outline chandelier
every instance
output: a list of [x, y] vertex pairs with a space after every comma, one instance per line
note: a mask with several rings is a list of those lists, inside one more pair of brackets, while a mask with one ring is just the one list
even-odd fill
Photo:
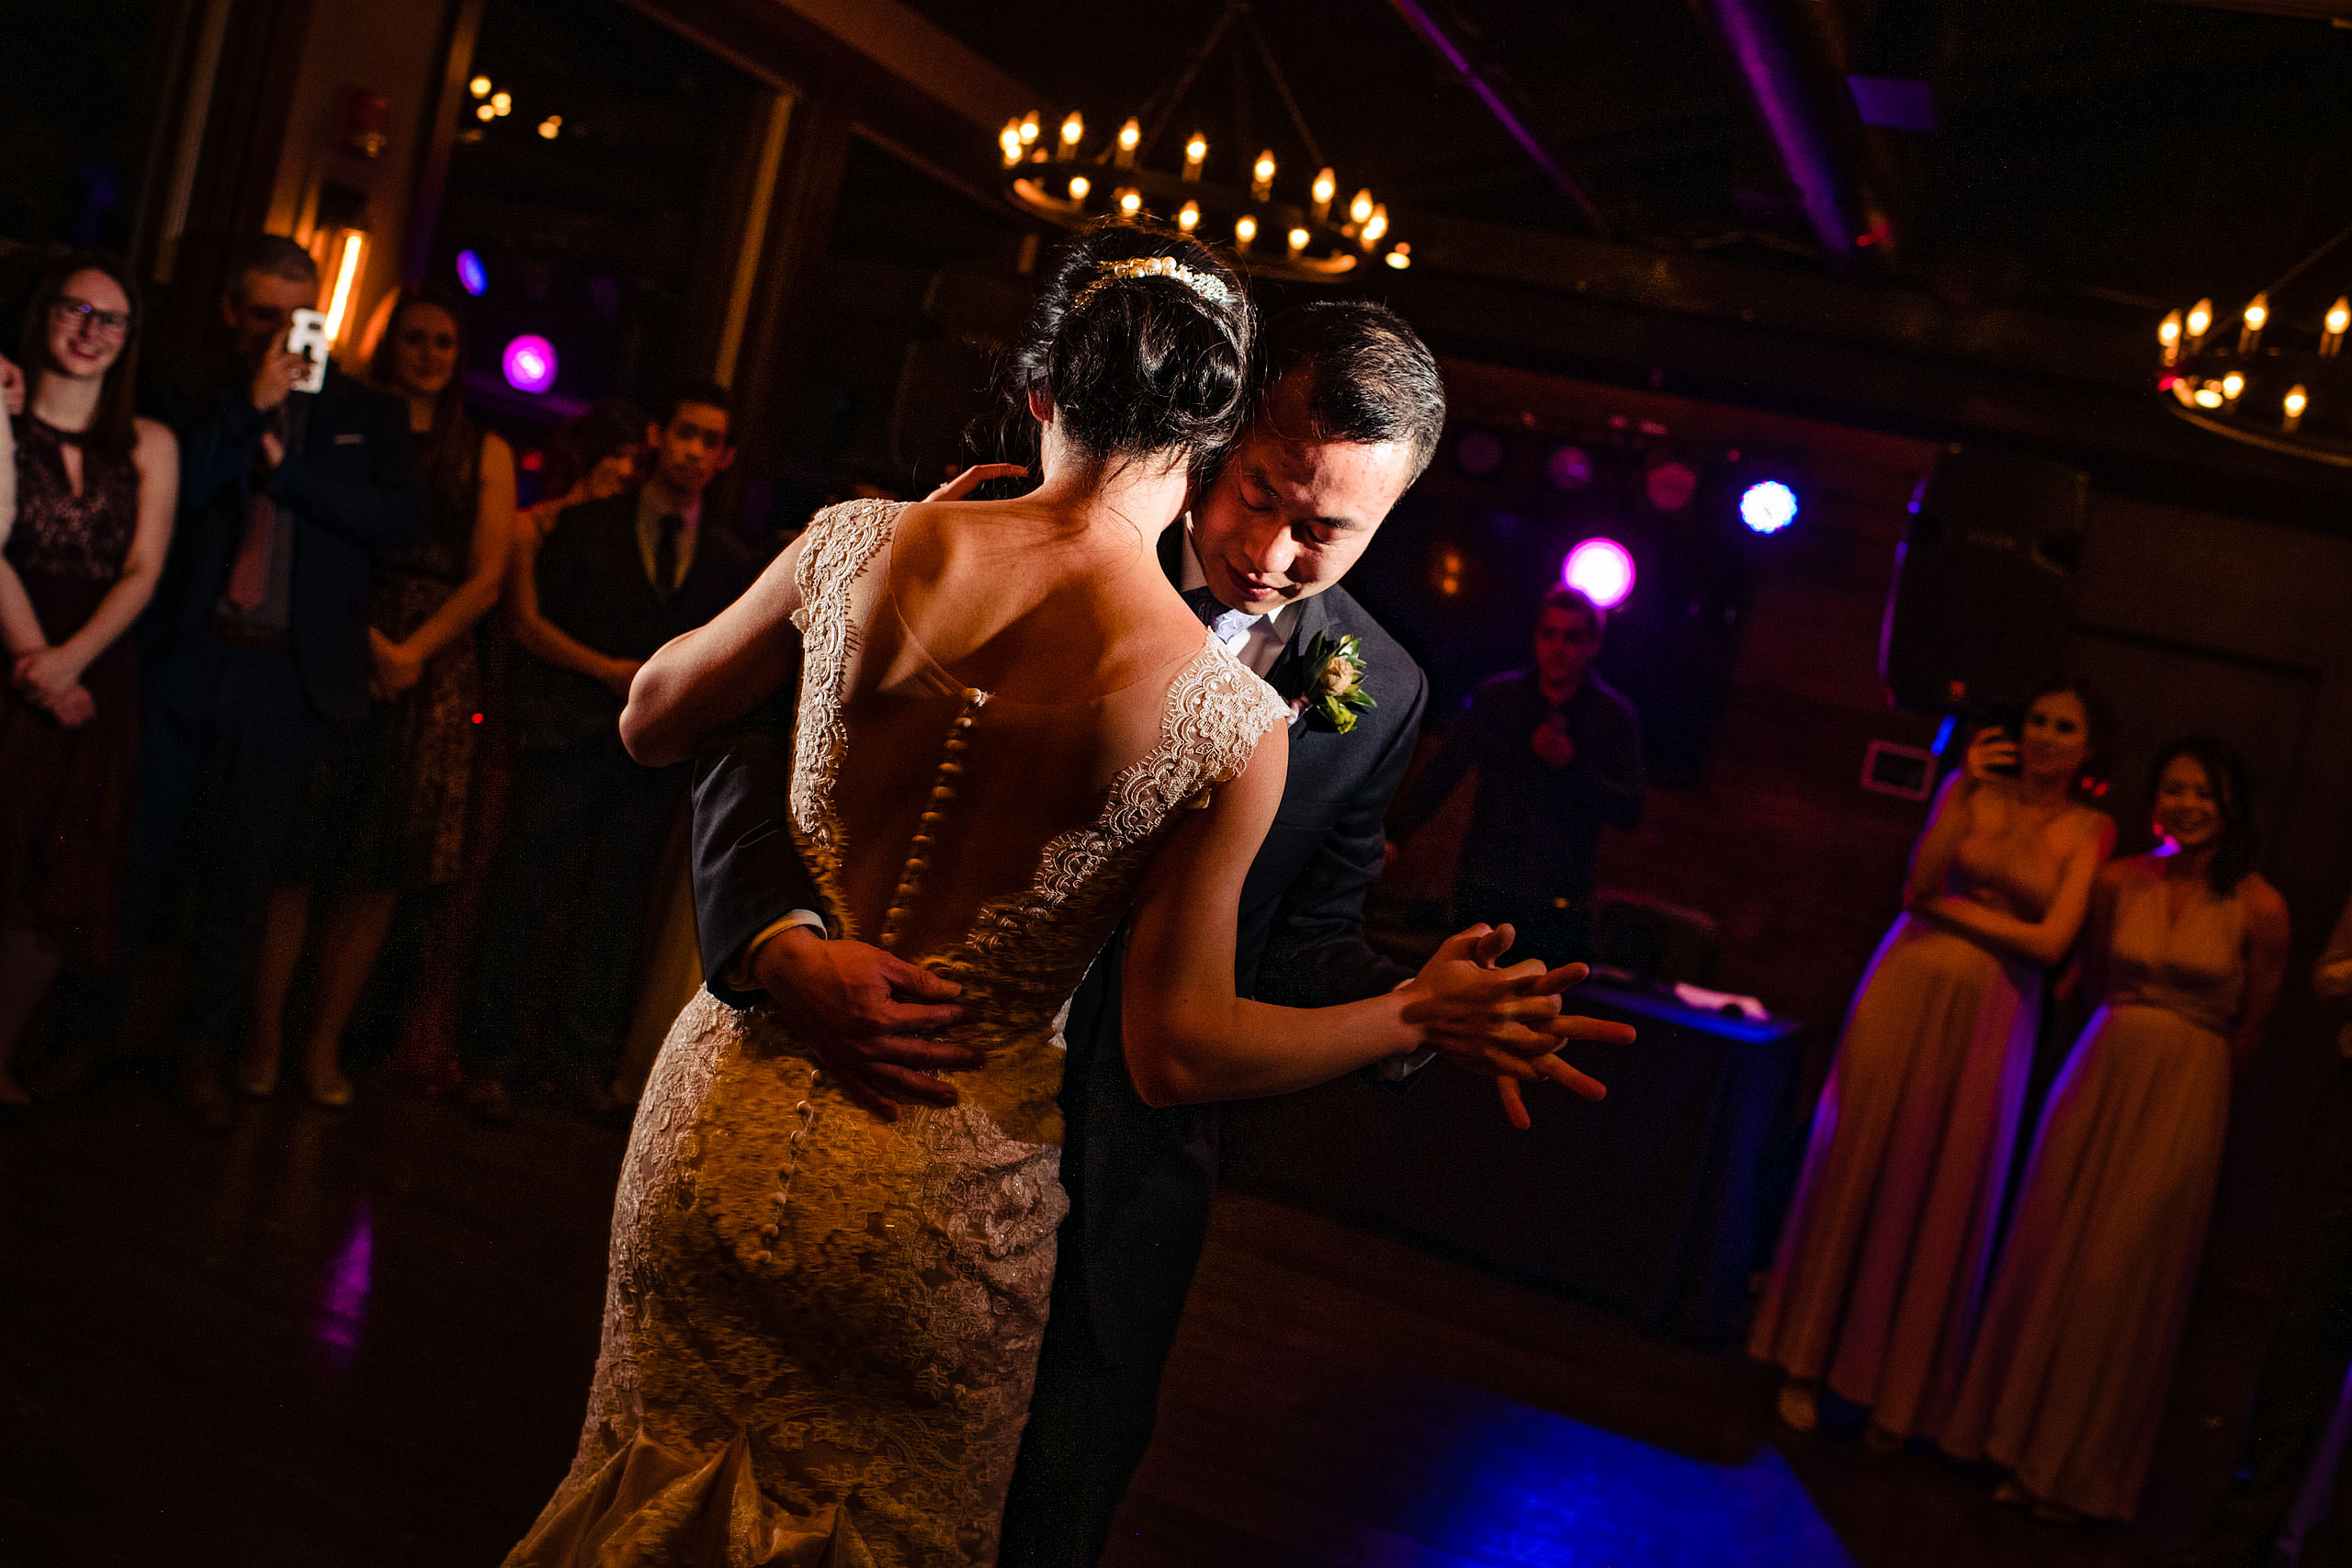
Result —
[[[1331, 281], [1376, 256], [1399, 270], [1411, 266], [1410, 244], [1392, 240], [1387, 209], [1365, 186], [1342, 204], [1338, 182], [1244, 0], [1230, 0], [1200, 47], [1112, 138], [1090, 150], [1085, 119], [1074, 109], [1050, 129], [1036, 110], [1006, 123], [998, 136], [1007, 197], [1022, 210], [1068, 229], [1110, 215], [1135, 219], [1147, 210], [1171, 215], [1178, 229], [1206, 240], [1229, 242], [1244, 268], [1255, 274], [1305, 281]], [[1167, 173], [1148, 164], [1204, 64], [1236, 30], [1247, 34], [1317, 174], [1306, 187], [1307, 201], [1295, 203], [1278, 192], [1281, 171], [1270, 147], [1246, 164], [1247, 181], [1227, 184], [1211, 172], [1234, 160], [1216, 158], [1205, 132], [1195, 129], [1182, 144], [1181, 168]]]
[[2292, 318], [2273, 308], [2272, 298], [2352, 234], [2348, 227], [2245, 303], [2233, 328], [2218, 317], [2211, 297], [2165, 315], [2158, 328], [2162, 364], [2157, 386], [2175, 400], [2174, 412], [2190, 423], [2246, 444], [2339, 467], [2352, 468], [2352, 364], [2339, 354], [2352, 322], [2352, 297], [2339, 295], [2322, 316]]

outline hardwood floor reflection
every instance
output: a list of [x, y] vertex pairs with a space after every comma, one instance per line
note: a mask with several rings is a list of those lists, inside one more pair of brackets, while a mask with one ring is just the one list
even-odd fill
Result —
[[[577, 1431], [598, 1331], [608, 1213], [623, 1135], [543, 1110], [502, 1133], [477, 1128], [449, 1106], [372, 1084], [340, 1115], [286, 1100], [253, 1107], [226, 1138], [190, 1131], [146, 1081], [123, 1075], [0, 1137], [0, 1563], [9, 1568], [296, 1568], [495, 1564], [564, 1471]], [[1740, 1357], [1662, 1345], [1572, 1303], [1259, 1198], [1226, 1198], [1165, 1388], [1160, 1434], [1121, 1517], [1114, 1567], [1578, 1564], [1853, 1563], [1861, 1568], [2138, 1563], [2146, 1545], [2124, 1530], [2052, 1531], [1992, 1506], [1979, 1479], [1923, 1454], [1874, 1459], [1835, 1433], [1797, 1441], [1770, 1425], [1768, 1380]]]

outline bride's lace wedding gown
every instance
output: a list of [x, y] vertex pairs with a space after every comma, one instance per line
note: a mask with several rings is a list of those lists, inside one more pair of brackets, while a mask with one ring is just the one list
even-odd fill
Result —
[[[1127, 906], [1165, 828], [1240, 770], [1287, 708], [1215, 640], [1115, 692], [1042, 704], [964, 687], [922, 649], [892, 590], [899, 503], [864, 501], [828, 510], [810, 525], [797, 574], [804, 652], [790, 808], [798, 848], [848, 935], [877, 942], [960, 982], [966, 1021], [941, 1035], [983, 1048], [986, 1066], [955, 1076], [960, 1103], [879, 1121], [842, 1095], [766, 1012], [738, 1013], [703, 992], [673, 1028], [638, 1112], [616, 1200], [602, 1348], [575, 1462], [509, 1567], [990, 1564], [1046, 1313], [1060, 1218], [1057, 1015]], [[1023, 690], [1086, 692], [1091, 670], [1024, 673]]]

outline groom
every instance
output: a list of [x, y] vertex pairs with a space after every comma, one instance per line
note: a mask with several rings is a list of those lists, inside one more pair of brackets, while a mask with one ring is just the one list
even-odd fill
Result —
[[[1237, 988], [1264, 1002], [1313, 1008], [1382, 994], [1412, 976], [1365, 944], [1362, 904], [1385, 864], [1383, 817], [1412, 756], [1427, 691], [1421, 670], [1338, 584], [1434, 452], [1445, 417], [1443, 389], [1434, 357], [1403, 320], [1376, 304], [1324, 301], [1277, 316], [1263, 328], [1265, 372], [1254, 419], [1191, 514], [1161, 538], [1160, 561], [1215, 636], [1295, 705], [1287, 780], [1278, 813], [1245, 884], [1239, 914]], [[1206, 1105], [1152, 1111], [1138, 1099], [1126, 1072], [1119, 1028], [1124, 928], [1076, 993], [1068, 1021], [1061, 1179], [1070, 1196], [1035, 1390], [1005, 1517], [1000, 1562], [1006, 1568], [1085, 1568], [1101, 1555], [1117, 1503], [1150, 1438], [1160, 1375], [1204, 1240], [1216, 1174], [1218, 1112]], [[978, 1065], [975, 1054], [921, 1036], [955, 1020], [954, 987], [871, 946], [825, 940], [820, 901], [795, 854], [786, 821], [789, 748], [774, 718], [756, 717], [707, 741], [695, 763], [694, 885], [709, 989], [733, 1006], [773, 1005], [844, 1091], [887, 1116], [899, 1101], [952, 1102], [955, 1091], [931, 1073]], [[1374, 705], [1360, 709], [1329, 699], [1356, 687]], [[1346, 638], [1355, 657], [1331, 657]]]

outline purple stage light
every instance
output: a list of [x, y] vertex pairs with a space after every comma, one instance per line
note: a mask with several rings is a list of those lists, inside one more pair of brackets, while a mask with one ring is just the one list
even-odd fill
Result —
[[1611, 539], [1598, 536], [1585, 539], [1574, 547], [1566, 558], [1562, 572], [1562, 582], [1583, 592], [1603, 610], [1613, 609], [1628, 597], [1634, 584], [1636, 574], [1634, 559], [1623, 546]]
[[1791, 488], [1776, 480], [1764, 480], [1748, 487], [1740, 497], [1739, 509], [1742, 520], [1750, 530], [1765, 536], [1775, 533], [1793, 523], [1799, 512], [1799, 499]]
[[511, 340], [503, 353], [503, 368], [506, 380], [518, 390], [534, 395], [547, 392], [555, 383], [558, 372], [558, 357], [553, 345], [544, 337], [534, 334], [522, 334]]
[[485, 266], [477, 253], [469, 249], [458, 252], [455, 263], [457, 275], [461, 285], [468, 296], [479, 298], [485, 293], [487, 287], [487, 275]]

